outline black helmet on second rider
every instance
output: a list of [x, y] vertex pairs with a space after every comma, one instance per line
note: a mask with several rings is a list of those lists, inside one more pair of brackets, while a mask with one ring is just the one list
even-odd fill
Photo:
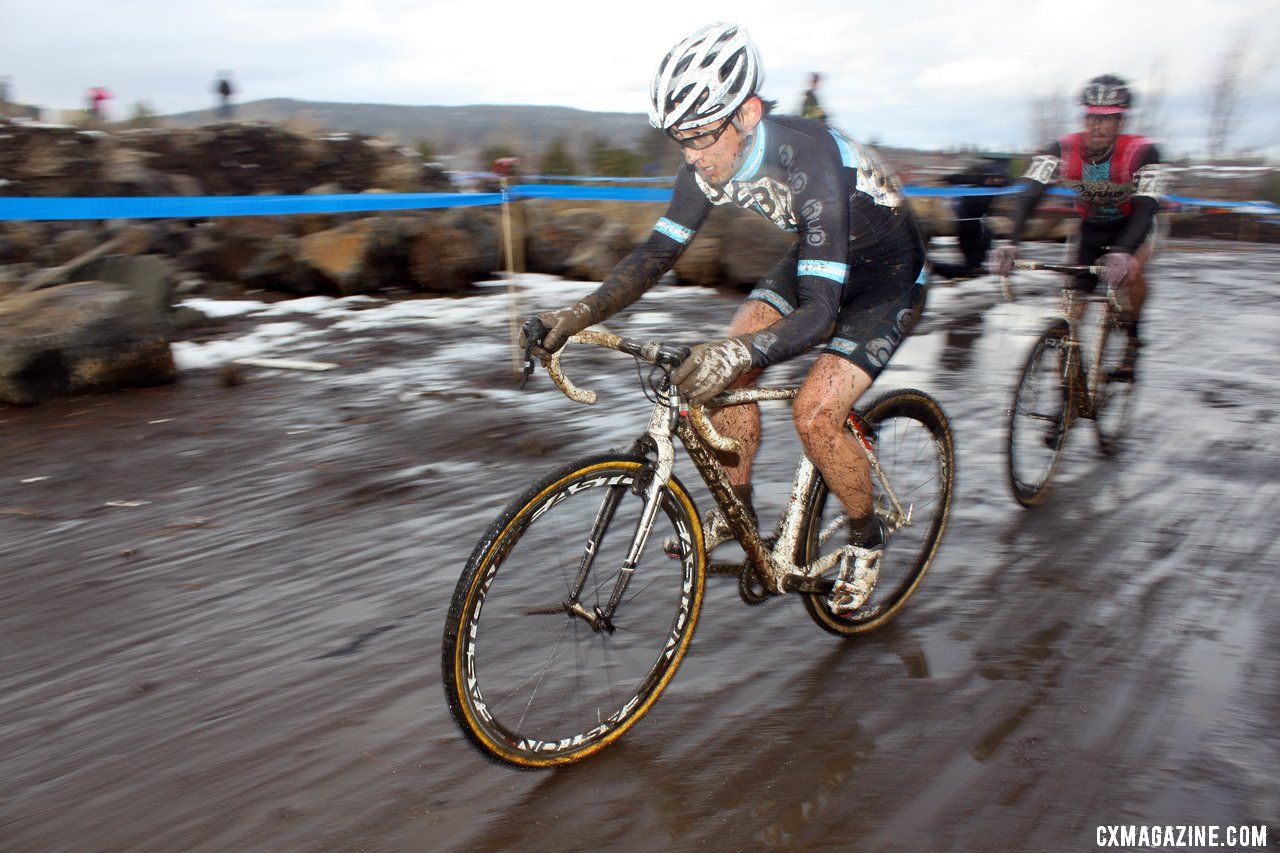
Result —
[[1086, 84], [1081, 94], [1081, 103], [1086, 109], [1086, 114], [1095, 115], [1111, 115], [1122, 114], [1132, 106], [1132, 97], [1126, 81], [1118, 76], [1108, 74], [1095, 77]]
[[730, 23], [716, 23], [705, 27], [675, 45], [662, 60], [651, 87], [650, 124], [664, 132], [685, 131], [729, 120], [746, 100], [757, 92], [763, 82], [763, 73], [758, 52], [743, 27]]

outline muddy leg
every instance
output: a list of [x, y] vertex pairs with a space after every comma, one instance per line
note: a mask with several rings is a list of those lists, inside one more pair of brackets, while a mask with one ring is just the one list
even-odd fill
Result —
[[[752, 462], [760, 444], [761, 434], [760, 416], [758, 404], [753, 403], [714, 410], [710, 417], [718, 432], [741, 442], [741, 450], [738, 454], [717, 453], [732, 485], [745, 488], [750, 482]], [[729, 329], [730, 336], [758, 331], [771, 325], [782, 317], [777, 311], [762, 301], [744, 301]], [[752, 369], [741, 375], [729, 387], [735, 389], [754, 386], [762, 373], [763, 369]]]
[[872, 378], [862, 370], [843, 358], [823, 352], [819, 357], [801, 389], [793, 410], [794, 421], [808, 457], [821, 472], [830, 489], [841, 501], [851, 519], [866, 518], [871, 510], [871, 482], [869, 461], [845, 426], [846, 416], [854, 404], [873, 382]]

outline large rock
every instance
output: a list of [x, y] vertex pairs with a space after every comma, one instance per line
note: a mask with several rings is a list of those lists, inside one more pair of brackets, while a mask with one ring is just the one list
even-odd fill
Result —
[[327, 278], [308, 265], [299, 260], [301, 240], [281, 233], [271, 238], [265, 245], [261, 245], [250, 263], [242, 267], [236, 279], [245, 287], [306, 295], [334, 292], [331, 284]]
[[190, 248], [183, 265], [213, 278], [238, 280], [267, 247], [276, 231], [268, 225], [269, 220], [253, 221], [237, 218], [214, 221], [193, 229], [189, 237]]
[[368, 256], [373, 251], [378, 238], [376, 218], [369, 218], [305, 236], [299, 242], [298, 259], [313, 271], [335, 291], [344, 295], [370, 292], [377, 288], [364, 274]]
[[674, 266], [674, 272], [678, 283], [706, 287], [716, 287], [725, 284], [725, 271], [722, 262], [723, 245], [726, 229], [717, 227], [709, 222], [696, 235]]
[[458, 209], [430, 217], [412, 241], [409, 254], [409, 276], [419, 289], [430, 292], [454, 292], [464, 289], [474, 282], [488, 277], [503, 266], [498, 231], [497, 217], [491, 212], [474, 209]]
[[603, 225], [587, 240], [582, 241], [566, 262], [566, 275], [571, 278], [588, 281], [602, 281], [617, 263], [633, 250], [633, 243], [625, 225], [617, 222], [608, 222]]
[[558, 275], [569, 275], [570, 261], [581, 249], [588, 247], [597, 237], [606, 220], [602, 213], [588, 209], [573, 209], [566, 211], [549, 214], [543, 221], [532, 224], [528, 231], [525, 242], [526, 269], [530, 272]]
[[128, 256], [122, 254], [105, 257], [84, 265], [76, 273], [77, 278], [89, 281], [98, 281], [122, 285], [128, 288], [141, 303], [162, 318], [168, 313], [173, 303], [174, 282], [169, 265], [164, 259], [154, 255]]
[[721, 260], [724, 270], [724, 283], [748, 291], [778, 263], [796, 241], [796, 235], [784, 231], [760, 217], [733, 210], [722, 245]]
[[0, 299], [0, 401], [25, 405], [68, 393], [99, 392], [128, 387], [153, 385], [173, 381], [176, 371], [168, 342], [169, 328], [168, 309], [159, 312], [150, 300], [125, 284], [93, 281], [69, 284]]

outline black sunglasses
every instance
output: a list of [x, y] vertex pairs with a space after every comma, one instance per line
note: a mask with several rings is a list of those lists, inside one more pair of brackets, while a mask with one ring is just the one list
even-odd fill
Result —
[[715, 144], [725, 131], [733, 122], [736, 117], [736, 112], [711, 131], [687, 137], [677, 136], [674, 128], [666, 130], [666, 135], [682, 147], [697, 150], [703, 150]]

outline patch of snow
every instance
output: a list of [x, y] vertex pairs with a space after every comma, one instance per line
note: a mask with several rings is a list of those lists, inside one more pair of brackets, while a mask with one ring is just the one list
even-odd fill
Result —
[[310, 330], [302, 323], [290, 322], [265, 323], [247, 335], [238, 338], [201, 343], [188, 341], [175, 342], [171, 345], [175, 361], [180, 370], [216, 368], [239, 358], [289, 351], [292, 345], [305, 339], [321, 335], [323, 331]]

